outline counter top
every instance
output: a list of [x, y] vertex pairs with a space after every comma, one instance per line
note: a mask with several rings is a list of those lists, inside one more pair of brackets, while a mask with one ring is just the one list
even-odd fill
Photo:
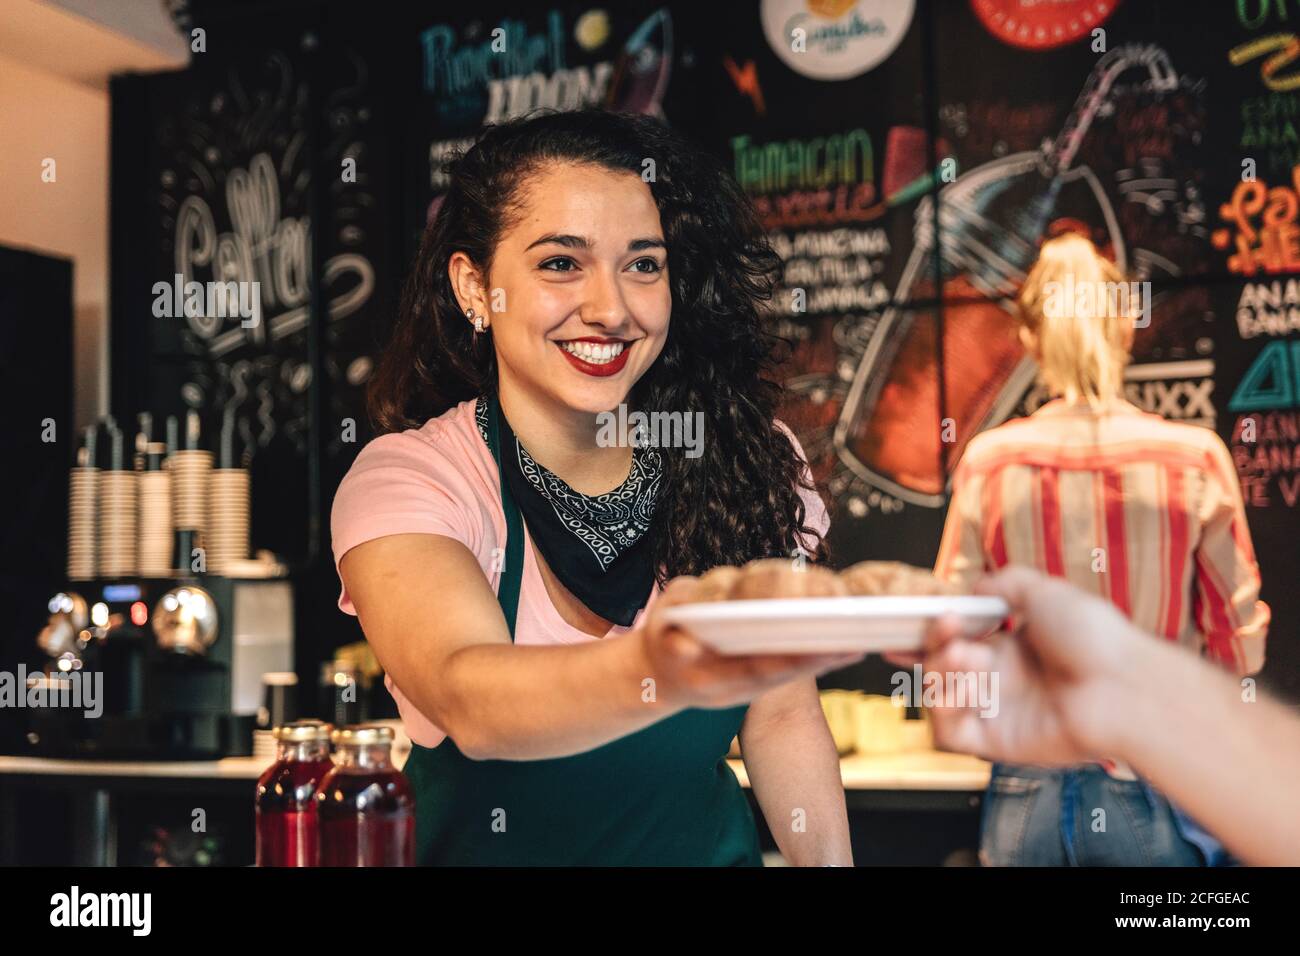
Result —
[[0, 756], [0, 775], [105, 776], [204, 779], [256, 779], [269, 764], [266, 760], [253, 757], [234, 757], [217, 760], [195, 761], [145, 761], [61, 759], [21, 756]]
[[[850, 754], [841, 759], [841, 774], [846, 790], [900, 790], [983, 791], [989, 779], [990, 764], [975, 757], [934, 751], [914, 751], [887, 755]], [[264, 759], [253, 757], [235, 757], [212, 761], [157, 762], [57, 759], [20, 756], [0, 756], [0, 775], [103, 776], [235, 780], [255, 780], [269, 763]], [[741, 760], [728, 760], [743, 787], [750, 786], [746, 770]]]
[[[988, 783], [992, 766], [988, 762], [972, 756], [930, 750], [926, 751], [911, 751], [892, 754], [868, 754], [854, 753], [842, 757], [840, 762], [841, 776], [846, 790], [901, 790], [983, 791]], [[742, 786], [749, 787], [749, 781], [743, 762], [739, 760], [728, 760]]]

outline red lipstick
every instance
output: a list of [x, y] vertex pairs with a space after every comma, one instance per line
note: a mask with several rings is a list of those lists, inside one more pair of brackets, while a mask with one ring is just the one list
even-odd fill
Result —
[[[562, 343], [556, 343], [557, 347], [572, 366], [585, 374], [595, 377], [608, 377], [616, 374], [625, 367], [631, 350], [635, 342], [624, 342], [624, 347], [621, 353], [609, 361], [598, 364], [589, 362], [570, 352], [564, 348]], [[589, 342], [597, 344], [609, 344], [623, 340], [594, 337], [585, 337], [566, 341], [579, 342]]]

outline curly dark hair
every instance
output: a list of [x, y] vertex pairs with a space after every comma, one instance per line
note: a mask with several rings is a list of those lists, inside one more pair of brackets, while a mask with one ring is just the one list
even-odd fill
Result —
[[784, 393], [774, 374], [786, 351], [784, 341], [767, 331], [758, 304], [770, 299], [781, 262], [767, 240], [752, 204], [721, 162], [650, 117], [591, 109], [561, 112], [547, 111], [485, 128], [470, 147], [447, 164], [450, 186], [424, 233], [391, 340], [381, 357], [368, 391], [370, 414], [379, 433], [416, 427], [458, 403], [496, 389], [497, 371], [490, 333], [476, 337], [461, 313], [448, 273], [449, 256], [461, 250], [487, 275], [500, 237], [513, 223], [525, 179], [538, 168], [555, 163], [581, 163], [642, 174], [646, 159], [655, 162], [649, 185], [664, 229], [673, 309], [664, 350], [633, 389], [628, 402], [641, 412], [700, 411], [704, 416], [704, 453], [688, 459], [683, 449], [663, 448], [664, 471], [652, 534], [659, 581], [761, 557], [789, 556], [801, 542], [815, 561], [827, 559], [826, 543], [805, 521], [803, 463], [773, 418]]

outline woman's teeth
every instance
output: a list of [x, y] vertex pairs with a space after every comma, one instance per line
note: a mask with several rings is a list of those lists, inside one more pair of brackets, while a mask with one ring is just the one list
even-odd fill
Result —
[[603, 344], [576, 341], [558, 342], [562, 349], [591, 364], [606, 364], [619, 356], [625, 348], [625, 343], [620, 342]]

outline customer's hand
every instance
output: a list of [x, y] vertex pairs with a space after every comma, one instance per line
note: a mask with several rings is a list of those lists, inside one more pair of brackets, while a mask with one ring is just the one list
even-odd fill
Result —
[[1114, 606], [1063, 581], [1026, 568], [1012, 567], [982, 580], [974, 588], [978, 593], [1003, 596], [1011, 606], [1015, 629], [980, 641], [961, 638], [957, 621], [943, 620], [926, 635], [923, 665], [926, 672], [989, 672], [998, 675], [996, 715], [983, 717], [978, 707], [953, 707], [951, 701], [930, 710], [938, 748], [973, 753], [993, 760], [1051, 765], [1070, 764], [1103, 757], [1116, 745], [1131, 695], [1142, 692], [1142, 680], [1159, 679], [1157, 674], [1142, 674], [1143, 647], [1149, 642]]
[[[719, 654], [684, 631], [665, 622], [662, 612], [669, 607], [699, 600], [700, 584], [698, 577], [678, 577], [669, 582], [647, 614], [645, 624], [635, 635], [642, 643], [645, 665], [656, 682], [657, 699], [685, 707], [721, 708], [746, 703], [772, 687], [800, 677], [815, 676], [859, 661], [863, 654], [807, 655], [782, 654], [733, 656]], [[802, 596], [808, 594], [808, 576], [815, 569], [797, 570], [792, 561], [786, 574], [774, 567], [778, 562], [763, 562], [754, 572], [755, 581], [761, 575], [763, 597]], [[746, 587], [746, 597], [759, 597], [758, 592]]]

